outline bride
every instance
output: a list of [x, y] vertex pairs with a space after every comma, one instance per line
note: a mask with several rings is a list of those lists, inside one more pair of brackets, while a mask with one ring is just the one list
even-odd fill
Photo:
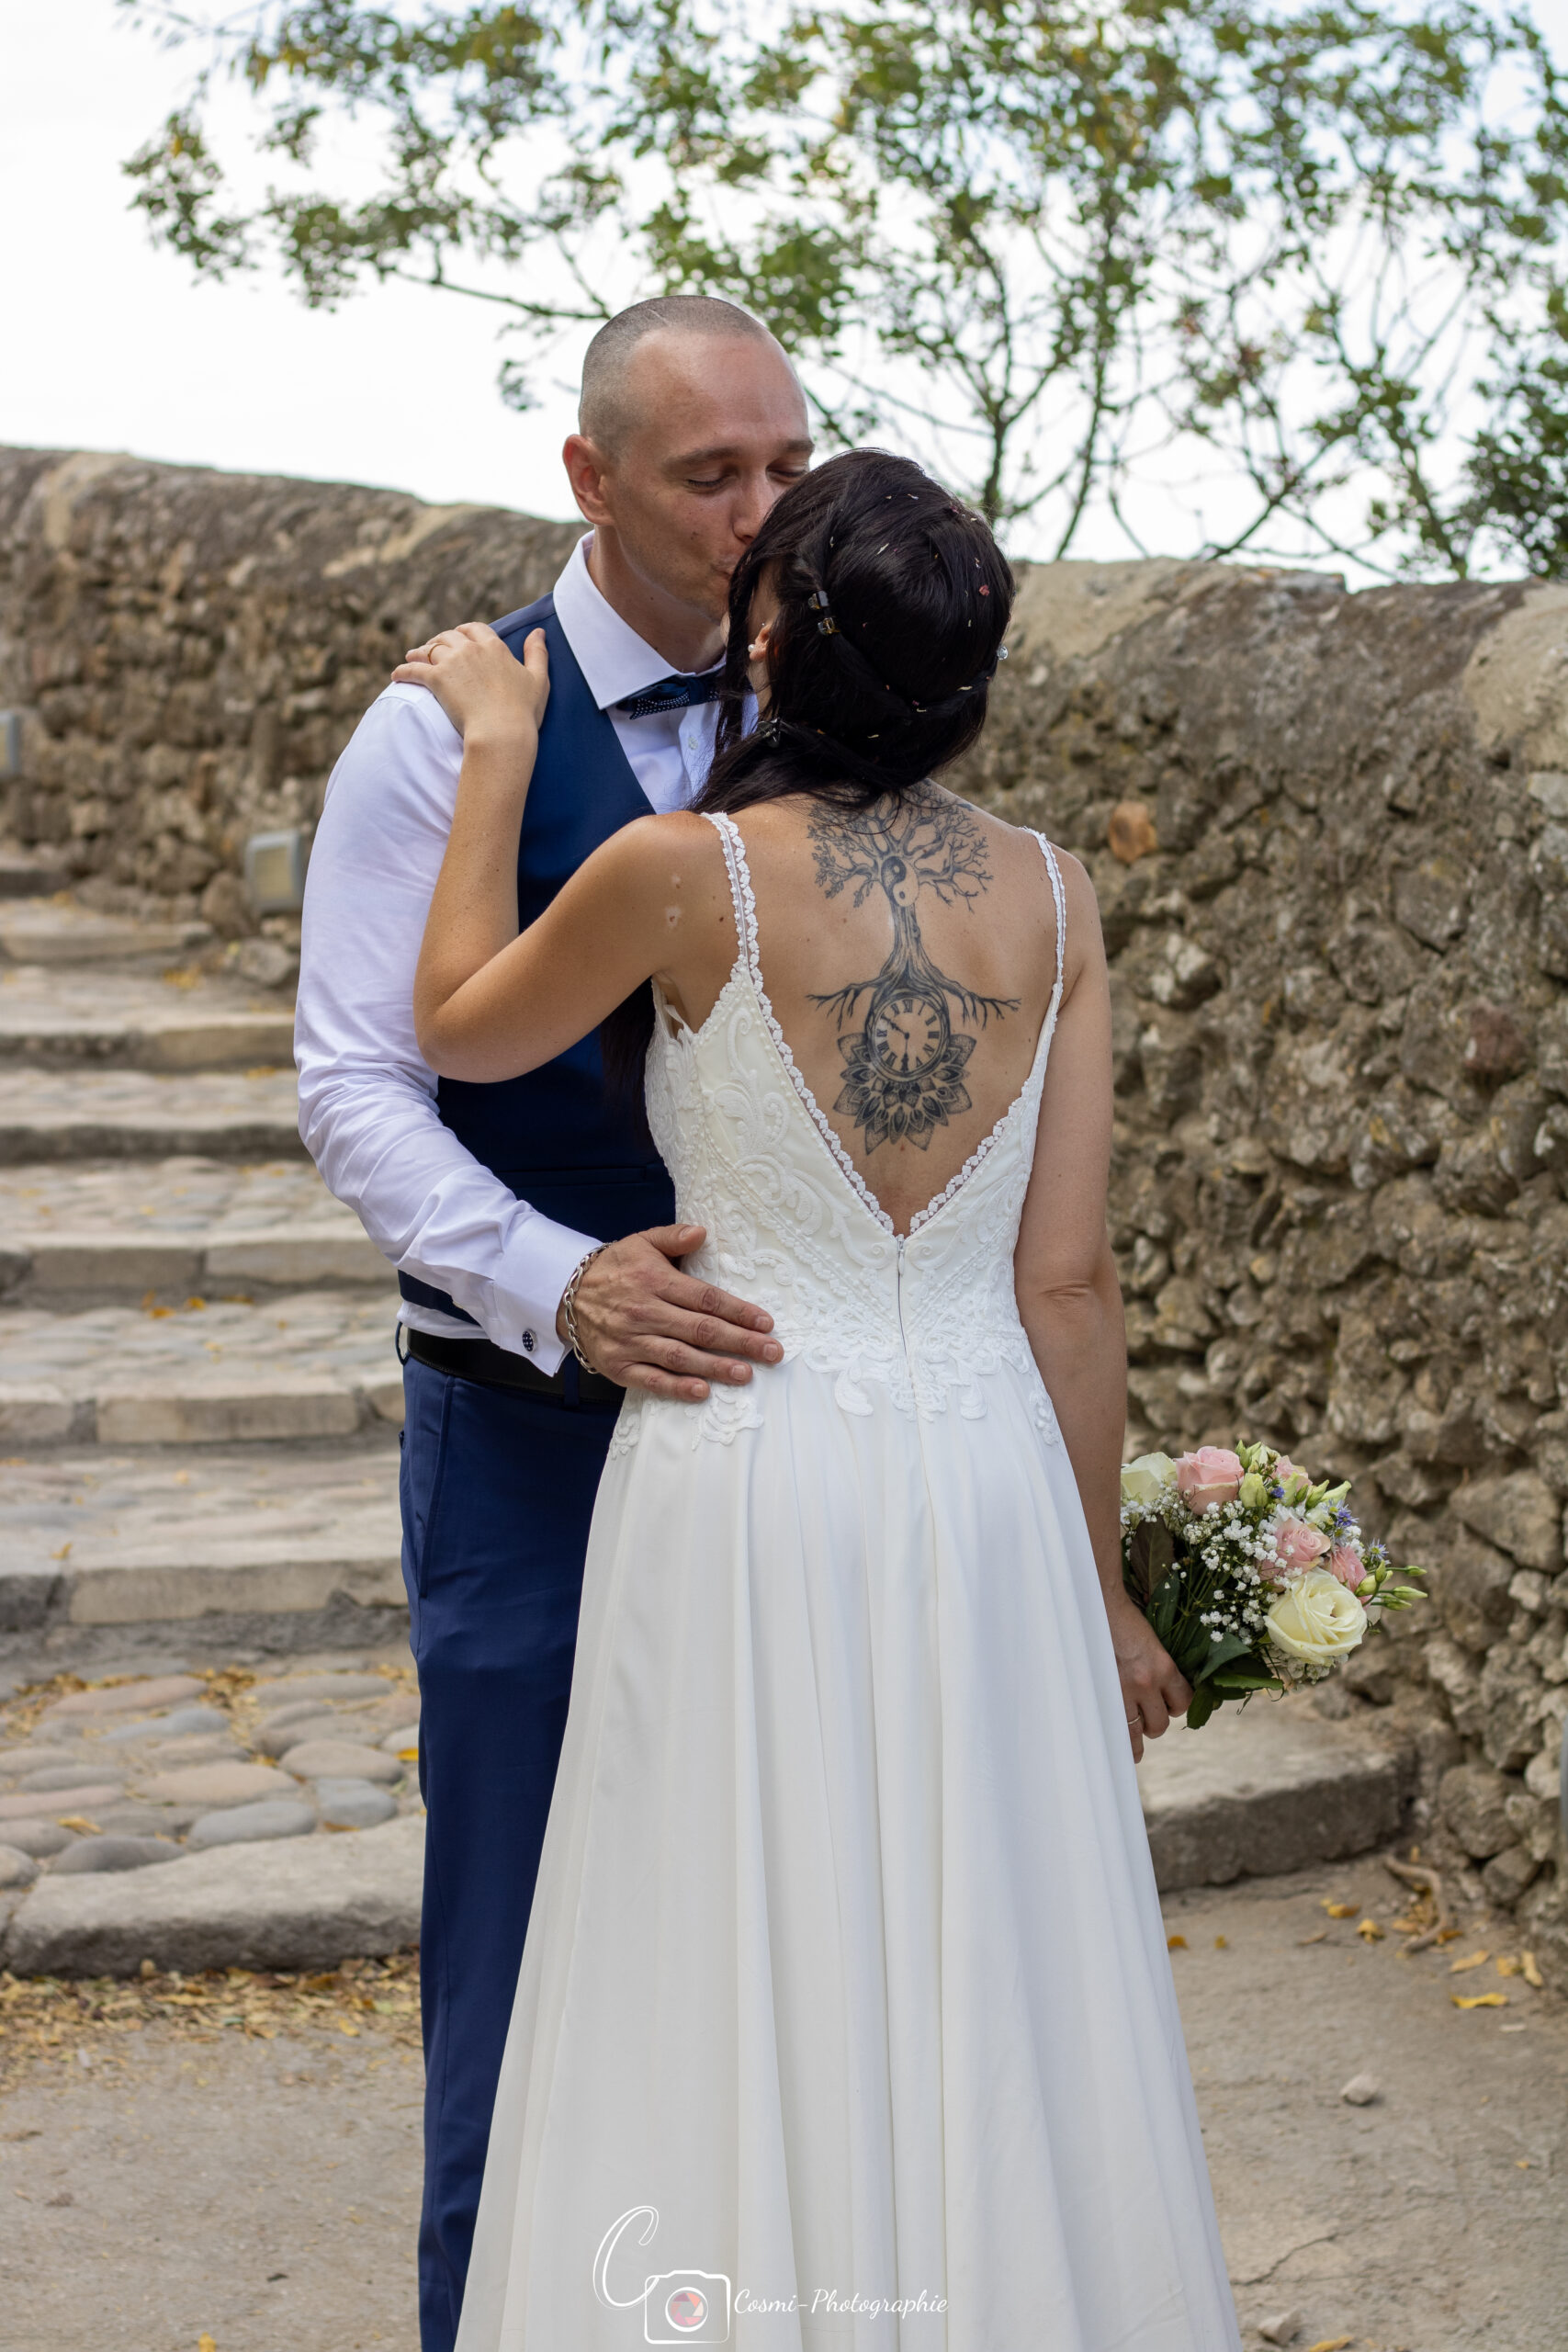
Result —
[[[604, 1022], [608, 1057], [646, 1070], [647, 1114], [692, 1231], [688, 1270], [771, 1311], [784, 1358], [741, 1387], [627, 1396], [609, 1453], [587, 1558], [570, 1710], [492, 2126], [458, 2352], [610, 2352], [639, 2343], [731, 2343], [766, 2352], [1233, 2352], [1237, 2343], [1135, 1781], [1134, 1758], [1191, 1695], [1121, 1588], [1117, 1506], [1125, 1355], [1104, 1210], [1111, 1116], [1108, 983], [1091, 887], [1079, 865], [930, 780], [977, 737], [1010, 605], [1012, 577], [985, 527], [908, 461], [856, 452], [824, 463], [774, 505], [734, 575], [721, 751], [694, 810], [633, 822], [596, 853], [520, 937], [513, 876], [547, 668], [538, 631], [520, 664], [486, 628], [453, 630], [399, 677], [431, 686], [466, 739], [459, 796], [415, 987], [421, 1050], [442, 1075], [491, 1082], [536, 1068]], [[748, 677], [761, 723], [739, 734]]]

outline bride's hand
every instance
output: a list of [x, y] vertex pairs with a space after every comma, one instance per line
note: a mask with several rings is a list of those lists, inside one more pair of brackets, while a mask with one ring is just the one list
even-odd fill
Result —
[[535, 739], [549, 695], [548, 662], [543, 628], [529, 632], [520, 662], [491, 627], [470, 622], [443, 632], [409, 652], [392, 673], [393, 682], [422, 686], [432, 692], [468, 745], [482, 741], [507, 741]]
[[1161, 1736], [1174, 1717], [1184, 1714], [1194, 1694], [1140, 1611], [1128, 1599], [1111, 1611], [1111, 1627], [1120, 1679], [1123, 1707], [1135, 1761], [1141, 1759], [1145, 1737]]

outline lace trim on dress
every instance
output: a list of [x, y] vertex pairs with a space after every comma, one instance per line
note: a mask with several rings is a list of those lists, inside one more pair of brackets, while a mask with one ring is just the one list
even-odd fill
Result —
[[1000, 1140], [1009, 1125], [1042, 1080], [1061, 1001], [1065, 967], [1065, 893], [1054, 852], [1044, 834], [1033, 831], [1046, 860], [1056, 919], [1056, 975], [1030, 1074], [1021, 1093], [1010, 1103], [994, 1126], [939, 1195], [912, 1216], [908, 1230], [911, 1236], [942, 1211], [976, 1171]]
[[733, 820], [724, 812], [704, 812], [720, 834], [730, 884], [739, 944], [735, 971], [740, 970], [742, 957], [761, 1011], [781, 1060], [806, 1111], [863, 1205], [887, 1235], [902, 1243], [939, 1215], [981, 1167], [1042, 1081], [1060, 1004], [1065, 973], [1065, 893], [1055, 852], [1043, 833], [1032, 832], [1045, 857], [1056, 919], [1056, 967], [1055, 982], [1028, 1079], [984, 1138], [940, 1193], [912, 1216], [907, 1235], [901, 1237], [831, 1125], [800, 1069], [771, 1005], [761, 969], [755, 896], [741, 836]]
[[864, 1206], [888, 1234], [897, 1238], [893, 1222], [866, 1183], [823, 1113], [799, 1069], [773, 1010], [762, 978], [760, 963], [755, 898], [742, 841], [734, 820], [723, 812], [705, 812], [721, 834], [736, 910], [737, 926], [746, 967], [760, 1009], [782, 1062], [805, 1109]]

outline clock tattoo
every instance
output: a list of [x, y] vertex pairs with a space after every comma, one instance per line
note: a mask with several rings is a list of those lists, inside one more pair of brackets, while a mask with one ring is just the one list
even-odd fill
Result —
[[963, 1075], [976, 1042], [974, 1030], [1017, 1009], [1021, 1000], [980, 996], [936, 967], [923, 944], [917, 911], [920, 892], [931, 889], [943, 905], [980, 898], [991, 880], [980, 826], [964, 804], [931, 788], [850, 815], [821, 807], [810, 820], [817, 882], [829, 899], [852, 886], [857, 909], [877, 887], [887, 899], [895, 932], [889, 955], [876, 976], [810, 1000], [835, 1017], [845, 1070], [843, 1089], [833, 1106], [863, 1132], [868, 1153], [886, 1141], [907, 1140], [926, 1150], [936, 1129], [973, 1105]]

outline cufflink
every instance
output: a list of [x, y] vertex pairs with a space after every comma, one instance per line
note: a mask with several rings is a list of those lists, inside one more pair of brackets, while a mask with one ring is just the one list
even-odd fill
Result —
[[521, 1333], [522, 1344], [524, 1351], [530, 1353], [535, 1351], [536, 1344], [536, 1334], [530, 1329], [526, 1329]]

